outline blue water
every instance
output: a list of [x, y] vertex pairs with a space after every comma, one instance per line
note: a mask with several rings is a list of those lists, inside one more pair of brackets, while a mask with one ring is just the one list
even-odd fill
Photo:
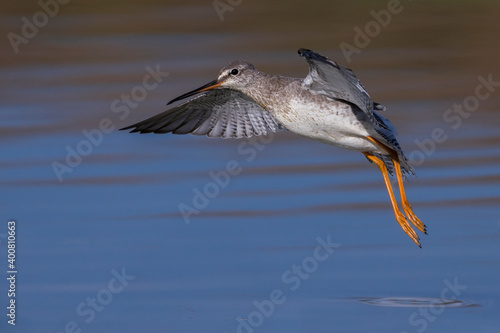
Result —
[[[332, 33], [322, 32], [317, 36], [297, 33], [295, 41], [285, 28], [262, 32], [276, 24], [268, 20], [277, 8], [263, 14], [262, 25], [252, 30], [246, 22], [266, 3], [242, 3], [221, 23], [210, 4], [129, 6], [114, 15], [106, 10], [74, 16], [74, 27], [66, 21], [80, 9], [72, 3], [16, 55], [2, 55], [8, 62], [0, 66], [1, 132], [0, 269], [7, 275], [7, 220], [16, 220], [16, 328], [6, 322], [8, 280], [0, 282], [1, 332], [484, 332], [498, 332], [500, 303], [500, 213], [498, 108], [500, 96], [495, 90], [456, 130], [443, 120], [444, 111], [474, 94], [478, 75], [500, 77], [494, 66], [498, 60], [477, 55], [473, 64], [451, 57], [459, 51], [477, 46], [474, 38], [448, 42], [449, 48], [421, 45], [419, 37], [431, 37], [440, 15], [422, 4], [399, 15], [383, 34], [350, 63], [374, 98], [389, 107], [385, 114], [398, 127], [400, 140], [409, 155], [425, 157], [416, 167], [418, 176], [406, 183], [407, 194], [417, 215], [427, 224], [429, 236], [420, 234], [423, 248], [418, 248], [396, 223], [380, 172], [360, 154], [314, 142], [283, 132], [253, 142], [188, 136], [130, 134], [117, 129], [165, 110], [167, 100], [213, 79], [222, 65], [243, 55], [265, 71], [297, 76], [306, 75], [307, 67], [295, 53], [309, 39], [310, 47], [342, 62], [337, 42], [352, 35], [352, 27], [371, 19], [354, 13], [370, 13], [370, 6], [342, 9], [354, 19], [332, 23]], [[125, 114], [113, 111], [112, 102], [141, 84], [148, 66], [159, 66], [170, 74]], [[314, 9], [293, 5], [285, 10], [285, 17], [300, 17], [302, 11], [309, 13], [300, 24], [321, 29], [326, 21], [314, 19]], [[425, 152], [416, 143], [428, 140], [434, 128], [441, 128], [449, 138]], [[7, 29], [19, 29], [18, 17], [35, 11], [36, 7], [17, 12], [11, 8]], [[484, 4], [474, 15], [482, 19], [499, 6]], [[443, 39], [459, 26], [461, 11], [448, 29], [439, 33]], [[410, 42], [398, 35], [409, 28], [419, 33]], [[137, 22], [138, 35], [122, 18], [126, 13]], [[416, 18], [428, 15], [428, 24], [418, 30]], [[171, 19], [164, 26], [155, 23], [163, 13]], [[185, 17], [197, 20], [199, 27], [186, 24]], [[109, 131], [102, 132], [103, 120]]]

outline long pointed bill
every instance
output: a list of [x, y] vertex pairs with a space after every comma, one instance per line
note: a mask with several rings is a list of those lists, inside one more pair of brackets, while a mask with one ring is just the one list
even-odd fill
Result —
[[176, 98], [175, 98], [166, 104], [168, 105], [174, 102], [181, 100], [199, 93], [205, 91], [219, 87], [220, 87], [223, 82], [220, 82], [216, 79], [194, 90], [184, 94]]

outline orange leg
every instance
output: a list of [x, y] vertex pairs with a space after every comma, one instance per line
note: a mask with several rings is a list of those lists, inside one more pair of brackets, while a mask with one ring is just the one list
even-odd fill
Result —
[[427, 234], [426, 226], [415, 214], [406, 196], [402, 175], [400, 164], [398, 159], [396, 155], [396, 158], [392, 157], [393, 163], [395, 166], [398, 182], [399, 187], [402, 201], [403, 208], [409, 220], [421, 231]]
[[384, 178], [385, 184], [389, 193], [390, 198], [396, 218], [396, 219], [403, 229], [414, 241], [419, 247], [421, 247], [418, 236], [407, 220], [404, 214], [400, 210], [396, 199], [394, 193], [387, 168], [385, 164], [382, 160], [370, 153], [364, 152], [365, 156], [376, 164], [380, 169], [382, 173]]
[[396, 152], [377, 140], [369, 136], [367, 138], [374, 143], [386, 151], [390, 155], [394, 165], [396, 173], [404, 211], [409, 220], [421, 231], [427, 234], [426, 226], [416, 215], [413, 210], [407, 198], [405, 190], [404, 185], [401, 168], [398, 155]]

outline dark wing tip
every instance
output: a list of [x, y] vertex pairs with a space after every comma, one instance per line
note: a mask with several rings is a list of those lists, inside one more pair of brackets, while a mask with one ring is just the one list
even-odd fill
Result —
[[151, 133], [154, 131], [146, 129], [143, 129], [135, 128], [133, 127], [135, 126], [130, 126], [125, 128], [119, 129], [121, 130], [125, 130], [129, 129], [134, 128], [134, 129], [129, 132], [130, 133], [137, 133], [142, 134]]
[[299, 55], [305, 57], [303, 56], [307, 56], [307, 53], [313, 52], [311, 50], [303, 48], [300, 48], [298, 51], [298, 53]]
[[308, 59], [319, 61], [325, 63], [334, 67], [338, 69], [339, 68], [336, 62], [335, 62], [320, 54], [308, 49], [302, 48], [301, 47], [298, 51], [299, 55]]
[[134, 124], [132, 125], [118, 129], [121, 131], [123, 130], [127, 130], [132, 129], [129, 133], [132, 133], [141, 132], [138, 128], [138, 124]]

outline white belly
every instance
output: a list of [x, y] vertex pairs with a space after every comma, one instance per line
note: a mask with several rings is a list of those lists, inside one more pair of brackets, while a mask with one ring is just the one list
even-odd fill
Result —
[[303, 136], [332, 145], [347, 149], [359, 151], [370, 151], [375, 152], [380, 151], [379, 147], [375, 145], [365, 137], [373, 134], [374, 130], [370, 131], [371, 124], [358, 120], [354, 115], [349, 105], [333, 101], [321, 104], [309, 103], [305, 106], [301, 101], [291, 100], [285, 112], [273, 112], [278, 121], [286, 128], [290, 131]]

